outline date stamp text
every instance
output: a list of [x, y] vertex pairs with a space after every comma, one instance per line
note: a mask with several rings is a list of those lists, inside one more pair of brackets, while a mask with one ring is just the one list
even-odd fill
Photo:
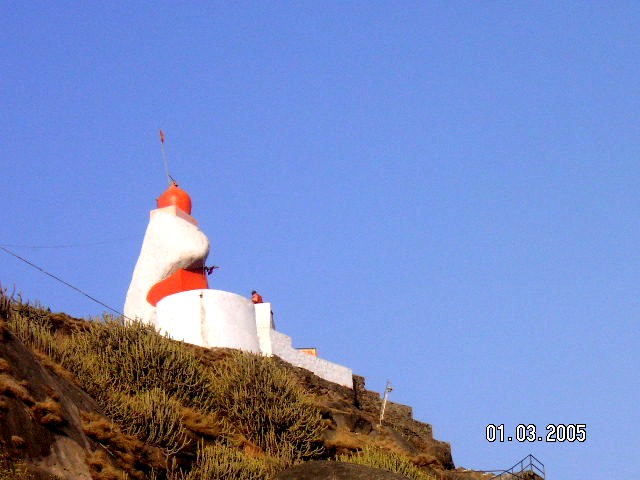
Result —
[[587, 438], [587, 424], [547, 424], [544, 435], [538, 431], [535, 424], [518, 424], [513, 432], [508, 432], [505, 434], [505, 424], [487, 424], [485, 433], [487, 442], [510, 442], [514, 441], [522, 443], [529, 442], [585, 442]]

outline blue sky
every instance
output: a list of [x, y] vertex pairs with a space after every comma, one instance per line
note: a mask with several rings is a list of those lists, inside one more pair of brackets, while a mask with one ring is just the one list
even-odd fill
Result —
[[[550, 480], [635, 475], [638, 442], [640, 270], [639, 240], [640, 128], [640, 5], [628, 2], [33, 2], [0, 3], [0, 153], [3, 200], [0, 243], [117, 309], [121, 309], [151, 208], [166, 186], [157, 129], [164, 128], [171, 172], [192, 196], [195, 215], [213, 245], [208, 263], [222, 266], [210, 279], [211, 287], [248, 295], [254, 288], [272, 303], [278, 329], [292, 336], [297, 347], [316, 346], [323, 357], [348, 366], [367, 379], [368, 388], [382, 392], [387, 378], [394, 384], [391, 400], [413, 406], [416, 418], [432, 424], [437, 438], [451, 443], [456, 465], [477, 469], [506, 468], [530, 452], [545, 463]], [[77, 316], [100, 315], [104, 308], [0, 251], [0, 282], [26, 297]], [[510, 434], [518, 424], [534, 423], [544, 436], [546, 424], [587, 424], [586, 443], [488, 443], [484, 427], [502, 423]]]

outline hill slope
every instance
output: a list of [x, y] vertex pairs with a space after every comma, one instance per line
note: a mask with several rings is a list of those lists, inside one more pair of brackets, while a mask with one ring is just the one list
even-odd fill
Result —
[[[369, 468], [382, 468], [379, 478], [452, 479], [477, 478], [475, 473], [454, 471], [449, 444], [433, 439], [431, 426], [414, 420], [409, 407], [390, 403], [383, 426], [376, 427], [381, 402], [378, 393], [366, 391], [362, 377], [355, 377], [354, 390], [333, 384], [275, 358], [265, 358], [222, 349], [205, 349], [164, 338], [145, 325], [127, 325], [110, 317], [90, 322], [10, 299], [2, 291], [0, 299], [0, 478], [146, 479], [236, 478], [240, 479], [303, 478], [301, 471], [317, 471], [314, 478], [346, 478], [339, 473], [361, 470], [363, 479]], [[318, 460], [339, 460], [322, 464]], [[385, 470], [401, 476], [392, 477]]]

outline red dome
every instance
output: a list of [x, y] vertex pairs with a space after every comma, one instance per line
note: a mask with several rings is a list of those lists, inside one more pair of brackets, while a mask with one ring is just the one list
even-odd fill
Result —
[[157, 200], [157, 207], [162, 208], [170, 206], [176, 206], [187, 214], [191, 214], [192, 202], [190, 197], [187, 192], [178, 187], [178, 185], [174, 182]]

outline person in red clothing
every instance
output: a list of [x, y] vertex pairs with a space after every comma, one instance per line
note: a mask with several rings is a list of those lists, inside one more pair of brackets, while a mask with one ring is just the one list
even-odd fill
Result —
[[252, 291], [252, 302], [255, 304], [263, 303], [263, 299], [261, 295], [257, 292], [255, 291], [256, 290]]

